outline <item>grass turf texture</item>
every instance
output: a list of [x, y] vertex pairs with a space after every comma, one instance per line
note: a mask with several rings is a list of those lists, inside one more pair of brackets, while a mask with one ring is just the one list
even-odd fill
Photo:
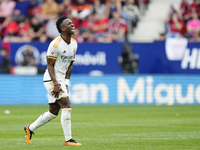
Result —
[[[82, 146], [76, 147], [64, 147], [64, 137], [60, 121], [60, 115], [55, 119], [43, 126], [35, 130], [35, 135], [33, 135], [31, 145], [26, 144], [24, 136], [25, 136], [23, 128], [24, 125], [32, 123], [41, 114], [48, 110], [48, 106], [0, 106], [0, 149], [5, 150], [28, 150], [26, 149], [35, 150], [57, 150], [68, 149], [91, 150], [135, 150], [179, 150], [195, 150], [200, 149], [200, 106], [132, 106], [72, 106], [72, 130], [73, 138], [82, 144]], [[10, 110], [11, 114], [5, 114], [3, 110]]]

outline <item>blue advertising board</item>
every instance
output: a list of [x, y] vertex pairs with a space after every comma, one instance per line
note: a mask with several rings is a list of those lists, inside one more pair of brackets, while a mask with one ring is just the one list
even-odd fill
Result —
[[[167, 57], [166, 52], [166, 42], [155, 42], [153, 43], [132, 43], [133, 51], [139, 55], [139, 64], [138, 69], [139, 73], [144, 74], [152, 73], [153, 74], [200, 74], [200, 43], [188, 43], [181, 56], [181, 58], [175, 60], [171, 60]], [[123, 43], [113, 43], [109, 44], [97, 43], [78, 43], [78, 49], [76, 55], [76, 60], [73, 69], [73, 73], [80, 74], [80, 73], [84, 74], [88, 74], [92, 71], [96, 70], [100, 71], [105, 74], [115, 74], [122, 73], [122, 70], [118, 61], [118, 59], [122, 53], [122, 49]], [[46, 68], [47, 63], [46, 62], [46, 51], [48, 47], [49, 43], [11, 43], [11, 56], [15, 63], [14, 65], [18, 65], [22, 58], [22, 52], [27, 49], [28, 45], [32, 45], [34, 48], [35, 55], [37, 59], [37, 66], [41, 68]]]
[[[97, 105], [102, 104], [113, 104], [150, 105], [189, 105], [200, 104], [200, 77], [196, 75], [113, 75], [95, 76], [83, 75], [79, 75], [73, 74], [71, 77], [69, 89], [70, 91], [70, 99], [73, 104], [84, 104], [89, 105], [93, 104]], [[0, 75], [0, 105], [31, 105], [33, 104], [38, 105], [43, 104], [48, 105], [47, 92], [44, 87], [42, 81], [43, 75], [31, 76], [1, 75]]]

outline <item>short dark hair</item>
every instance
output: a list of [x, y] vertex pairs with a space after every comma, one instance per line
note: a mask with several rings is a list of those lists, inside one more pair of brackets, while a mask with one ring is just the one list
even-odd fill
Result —
[[60, 34], [62, 32], [61, 27], [60, 27], [63, 21], [63, 20], [68, 19], [67, 16], [63, 16], [65, 15], [61, 16], [57, 19], [56, 24], [56, 26]]

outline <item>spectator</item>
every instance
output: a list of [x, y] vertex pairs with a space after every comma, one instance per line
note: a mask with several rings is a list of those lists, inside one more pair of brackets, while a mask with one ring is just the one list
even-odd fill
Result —
[[135, 2], [135, 0], [128, 0], [125, 6], [122, 7], [122, 17], [127, 21], [129, 32], [132, 33], [132, 29], [134, 25], [135, 27], [137, 23], [139, 18], [139, 14], [140, 14], [138, 6], [134, 4]]
[[0, 53], [2, 59], [0, 60], [2, 60], [0, 64], [1, 66], [1, 73], [10, 73], [10, 69], [12, 68], [13, 64], [11, 59], [9, 55], [7, 54], [7, 50], [5, 48], [1, 48]]
[[67, 17], [70, 13], [71, 14], [73, 4], [71, 4], [70, 0], [63, 0], [63, 2], [59, 4], [60, 12], [61, 15], [66, 15]]
[[114, 18], [110, 19], [109, 26], [109, 34], [111, 34], [112, 38], [113, 41], [118, 42], [116, 41], [124, 42], [126, 37], [127, 29], [126, 21], [122, 18], [120, 17], [120, 13], [116, 11], [114, 11], [113, 13], [113, 17]]
[[11, 0], [5, 0], [1, 2], [0, 5], [0, 23], [2, 23], [6, 17], [11, 16], [13, 14], [16, 3], [15, 1]]
[[74, 4], [76, 5], [72, 7], [72, 11], [71, 13], [73, 17], [79, 20], [83, 20], [89, 15], [91, 11], [90, 8], [91, 10], [90, 5], [85, 1], [87, 0], [76, 0], [78, 1]]
[[169, 20], [167, 20], [167, 22], [169, 26], [169, 28], [166, 34], [166, 38], [169, 37], [180, 37], [181, 35], [182, 33], [183, 35], [184, 22], [185, 21], [180, 18], [179, 17], [177, 12], [175, 10], [172, 14], [172, 18]]
[[182, 15], [185, 21], [187, 21], [191, 18], [192, 6], [191, 8], [192, 1], [190, 0], [183, 0], [181, 4], [180, 9]]
[[200, 31], [200, 20], [198, 18], [198, 14], [195, 12], [193, 12], [192, 15], [192, 19], [187, 22], [187, 34], [188, 32], [189, 36], [193, 36], [196, 32], [198, 34]]
[[41, 12], [42, 18], [46, 20], [50, 19], [50, 17], [54, 14], [60, 13], [59, 12], [59, 7], [57, 3], [56, 4], [55, 0], [46, 0], [41, 6]]
[[21, 11], [15, 10], [12, 16], [13, 20], [17, 22], [18, 23], [20, 23], [24, 21], [26, 17], [25, 15], [21, 15], [20, 12]]
[[96, 13], [100, 15], [105, 17], [105, 5], [100, 2], [102, 1], [98, 0], [94, 0], [94, 4], [91, 5], [91, 10], [92, 14]]
[[40, 16], [41, 18], [42, 9], [41, 11], [41, 6], [38, 6], [31, 8], [29, 12], [30, 17], [31, 16], [35, 15], [36, 16]]
[[196, 11], [198, 14], [199, 17], [200, 15], [200, 0], [194, 0], [194, 1], [191, 5], [192, 12]]
[[19, 0], [16, 2], [15, 11], [14, 13], [17, 14], [25, 16], [27, 15], [30, 8], [37, 6], [37, 1], [35, 0], [27, 1], [29, 0]]
[[12, 19], [12, 16], [8, 16], [4, 21], [1, 26], [1, 30], [3, 30], [1, 32], [2, 36], [5, 36], [9, 34], [17, 35], [18, 31], [18, 26], [17, 22]]
[[93, 27], [95, 19], [93, 18], [95, 18], [93, 14], [90, 14], [88, 17], [88, 19], [82, 21], [80, 27], [80, 31], [81, 35], [83, 32], [87, 32], [88, 31]]
[[189, 39], [189, 42], [200, 42], [200, 37], [199, 33], [195, 33], [193, 37]]
[[105, 13], [108, 18], [112, 18], [112, 12], [116, 11], [121, 14], [121, 9], [122, 5], [121, 7], [121, 1], [119, 0], [107, 0], [106, 3]]
[[39, 41], [43, 34], [44, 34], [45, 30], [42, 23], [40, 21], [38, 17], [37, 16], [33, 16], [31, 19], [31, 26], [29, 30], [29, 33], [33, 41]]
[[96, 43], [97, 41], [97, 40], [94, 36], [93, 32], [89, 31], [87, 32], [86, 32], [83, 34], [84, 42], [91, 43]]
[[48, 38], [48, 40], [52, 40], [58, 36], [60, 35], [55, 25], [58, 17], [58, 14], [53, 14], [49, 20], [47, 21], [46, 28], [45, 27], [46, 34]]
[[109, 19], [105, 17], [103, 17], [100, 15], [96, 13], [95, 15], [94, 13], [94, 19], [95, 19], [93, 24], [91, 30], [94, 34], [94, 37], [98, 40], [96, 41], [102, 42], [102, 38], [104, 39], [106, 36], [108, 29], [109, 23]]
[[25, 21], [20, 23], [19, 26], [19, 31], [18, 35], [21, 39], [22, 42], [31, 42], [32, 39], [29, 32], [31, 26], [30, 21], [28, 17], [26, 17]]
[[165, 35], [165, 33], [160, 33], [159, 36], [159, 38], [155, 40], [158, 41], [165, 41], [166, 40]]
[[20, 62], [20, 65], [25, 66], [35, 66], [36, 64], [36, 59], [33, 52], [34, 51], [33, 46], [29, 45], [27, 50], [22, 53], [24, 58], [22, 62]]

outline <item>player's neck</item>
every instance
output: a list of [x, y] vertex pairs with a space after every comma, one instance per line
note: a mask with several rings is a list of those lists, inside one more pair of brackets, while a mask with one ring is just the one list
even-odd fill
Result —
[[69, 35], [65, 35], [63, 34], [61, 35], [62, 37], [65, 41], [65, 43], [66, 41], [69, 45], [71, 41], [71, 36]]

